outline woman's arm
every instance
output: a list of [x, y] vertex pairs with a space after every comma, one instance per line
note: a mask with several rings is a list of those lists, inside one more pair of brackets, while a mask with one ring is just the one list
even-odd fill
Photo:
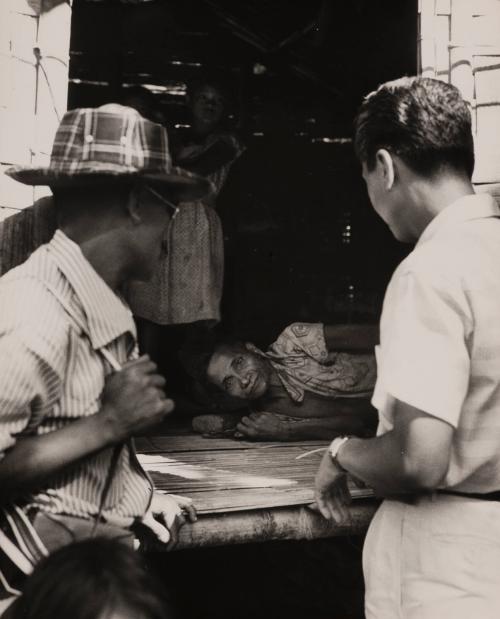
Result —
[[210, 175], [215, 172], [235, 159], [238, 153], [232, 144], [222, 139], [217, 139], [212, 145], [202, 152], [199, 156], [185, 159], [179, 156], [177, 163], [189, 171], [204, 176]]

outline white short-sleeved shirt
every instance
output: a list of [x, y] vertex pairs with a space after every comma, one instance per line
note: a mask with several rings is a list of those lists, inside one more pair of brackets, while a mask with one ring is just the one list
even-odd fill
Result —
[[494, 199], [487, 194], [464, 196], [437, 215], [424, 231], [414, 250], [397, 268], [387, 289], [381, 321], [380, 346], [376, 348], [378, 377], [372, 402], [379, 412], [379, 435], [393, 428], [394, 403], [397, 399], [445, 421], [455, 428], [450, 465], [443, 486], [467, 492], [489, 492], [500, 488], [500, 211]]

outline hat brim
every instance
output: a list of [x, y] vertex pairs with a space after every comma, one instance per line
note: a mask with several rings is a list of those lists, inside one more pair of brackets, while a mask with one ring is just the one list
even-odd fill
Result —
[[27, 167], [15, 166], [4, 171], [8, 176], [17, 181], [27, 185], [46, 185], [54, 188], [63, 187], [74, 187], [87, 186], [91, 184], [97, 184], [101, 185], [126, 182], [137, 180], [146, 180], [167, 185], [175, 189], [179, 199], [183, 201], [198, 200], [210, 193], [211, 183], [205, 178], [189, 172], [181, 168], [173, 167], [170, 173], [154, 172], [125, 171], [97, 169], [71, 173], [57, 171], [49, 167]]

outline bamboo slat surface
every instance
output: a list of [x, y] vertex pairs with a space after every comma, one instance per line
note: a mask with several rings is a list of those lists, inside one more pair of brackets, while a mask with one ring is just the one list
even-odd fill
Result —
[[[329, 444], [324, 441], [313, 441], [289, 443], [247, 442], [228, 438], [210, 439], [181, 432], [174, 435], [143, 438], [136, 441], [140, 461], [153, 478], [157, 489], [192, 497], [200, 515], [266, 509], [291, 506], [307, 505], [313, 501], [313, 481], [323, 452], [319, 451], [297, 459], [312, 450], [324, 448]], [[352, 486], [352, 496], [358, 498], [370, 496], [369, 491]]]

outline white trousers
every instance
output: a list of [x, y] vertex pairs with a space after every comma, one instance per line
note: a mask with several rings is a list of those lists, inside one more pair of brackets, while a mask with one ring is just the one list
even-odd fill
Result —
[[406, 503], [401, 501], [387, 500], [381, 505], [370, 525], [363, 552], [363, 566], [366, 589], [365, 603], [366, 619], [486, 619], [498, 619], [500, 615], [500, 503], [445, 495], [434, 494]]

